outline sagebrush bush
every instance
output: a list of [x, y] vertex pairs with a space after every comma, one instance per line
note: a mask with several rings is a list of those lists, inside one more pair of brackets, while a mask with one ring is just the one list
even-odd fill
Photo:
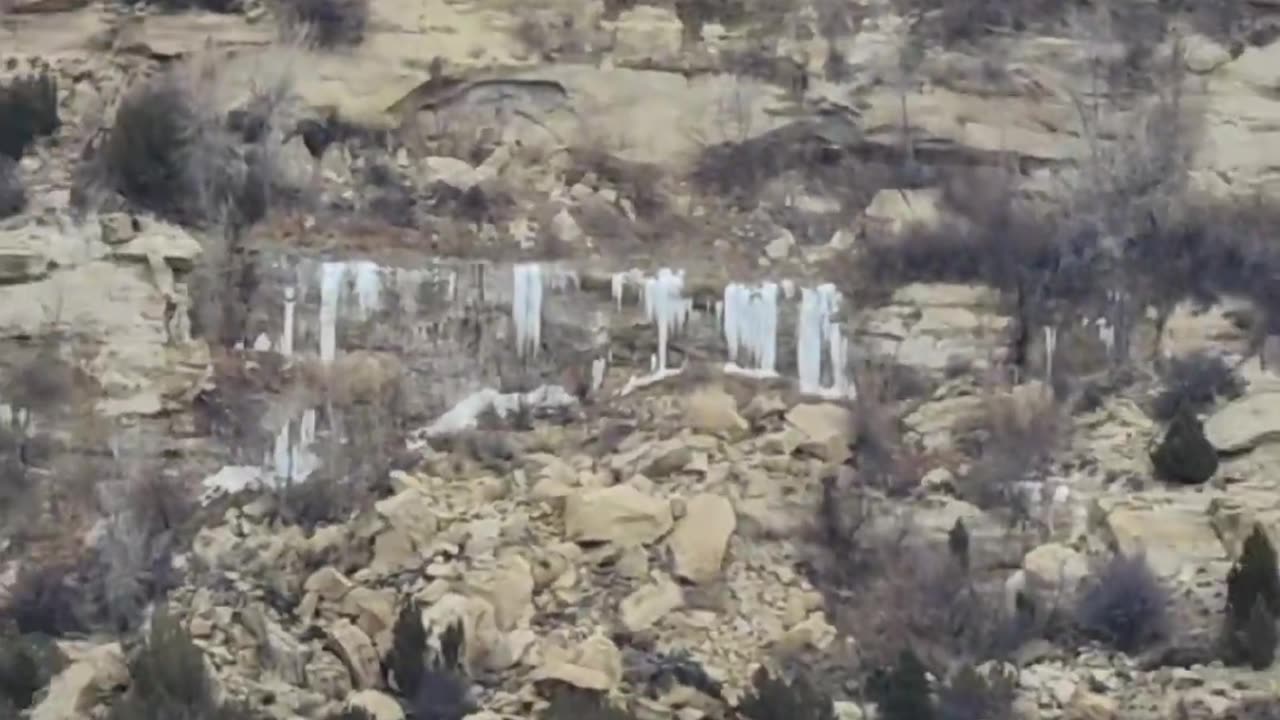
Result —
[[762, 666], [753, 675], [752, 688], [739, 704], [738, 711], [747, 720], [835, 720], [836, 716], [832, 699], [824, 694], [802, 674], [789, 681], [773, 675]]
[[214, 720], [252, 720], [252, 715], [240, 708], [217, 700], [203, 653], [193, 642], [178, 620], [162, 605], [155, 610], [146, 643], [130, 661], [131, 684], [126, 694], [112, 705], [107, 716], [109, 720], [171, 720], [175, 718], [196, 718]]
[[307, 40], [322, 48], [332, 48], [357, 45], [363, 42], [370, 17], [370, 0], [278, 0], [277, 11], [282, 21], [281, 26], [285, 32], [295, 34], [301, 32]]
[[1170, 629], [1168, 617], [1170, 594], [1151, 569], [1143, 554], [1126, 555], [1117, 553], [1093, 577], [1080, 597], [1076, 615], [1078, 623], [1084, 632], [1126, 653], [1140, 650], [1168, 637]]
[[1153, 416], [1162, 421], [1170, 421], [1183, 407], [1194, 413], [1203, 412], [1220, 399], [1229, 400], [1237, 398], [1244, 392], [1245, 383], [1238, 373], [1219, 355], [1200, 350], [1186, 356], [1172, 358], [1162, 367], [1161, 376], [1163, 388], [1153, 402]]
[[1256, 524], [1244, 542], [1241, 554], [1228, 574], [1223, 645], [1224, 659], [1232, 663], [1244, 663], [1260, 668], [1269, 666], [1274, 659], [1277, 641], [1275, 626], [1280, 599], [1280, 570], [1277, 566], [1277, 554], [1264, 529]]
[[199, 122], [188, 89], [174, 76], [163, 76], [133, 87], [121, 102], [104, 148], [106, 168], [111, 185], [126, 198], [141, 207], [170, 218], [190, 217], [191, 205], [189, 194], [193, 189], [188, 165], [199, 130]]
[[6, 218], [19, 213], [26, 207], [27, 198], [26, 191], [17, 162], [6, 156], [0, 155], [0, 219]]
[[82, 175], [97, 181], [138, 207], [177, 222], [200, 225], [223, 223], [232, 230], [250, 225], [264, 217], [279, 176], [270, 155], [256, 145], [243, 147], [224, 119], [211, 105], [211, 76], [216, 78], [216, 70], [182, 66], [132, 85], [121, 102], [105, 141], [91, 161], [93, 168]]
[[37, 138], [53, 134], [60, 126], [57, 102], [57, 79], [47, 70], [39, 74], [20, 77], [0, 86], [0, 155], [19, 161], [27, 149]]

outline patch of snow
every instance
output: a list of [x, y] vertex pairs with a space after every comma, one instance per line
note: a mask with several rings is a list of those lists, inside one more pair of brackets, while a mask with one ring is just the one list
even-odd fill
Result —
[[244, 491], [260, 489], [265, 486], [265, 474], [261, 468], [252, 466], [233, 466], [229, 465], [223, 467], [215, 474], [205, 478], [202, 482], [201, 503], [206, 504], [220, 496], [236, 494]]
[[607, 359], [603, 357], [599, 357], [592, 361], [592, 383], [591, 388], [593, 393], [599, 390], [602, 386], [604, 381], [608, 363]]
[[416, 433], [410, 447], [421, 447], [428, 438], [452, 434], [475, 428], [481, 416], [491, 410], [501, 417], [506, 417], [524, 408], [536, 410], [572, 407], [578, 400], [560, 385], [544, 385], [526, 393], [502, 393], [492, 388], [486, 388], [473, 393], [462, 400], [432, 423]]

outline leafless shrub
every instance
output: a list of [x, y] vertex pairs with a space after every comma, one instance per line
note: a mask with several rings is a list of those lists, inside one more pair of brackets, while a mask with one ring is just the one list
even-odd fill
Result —
[[1024, 386], [1019, 393], [988, 392], [986, 414], [980, 427], [975, 429], [973, 439], [976, 443], [976, 459], [970, 469], [957, 483], [961, 497], [984, 509], [1005, 509], [1011, 522], [1024, 523], [1031, 520], [1027, 481], [1037, 480], [1052, 452], [1061, 442], [1061, 412], [1052, 397], [1045, 392], [1038, 392], [1035, 386]]
[[235, 233], [262, 218], [278, 190], [286, 184], [273, 147], [280, 139], [270, 132], [274, 114], [290, 91], [288, 58], [272, 56], [273, 67], [261, 69], [274, 79], [256, 88], [248, 106], [232, 113], [234, 122], [223, 116], [223, 106], [231, 92], [225, 78], [208, 58], [196, 57], [155, 76], [137, 81], [127, 91], [101, 144], [89, 147], [79, 175], [79, 193], [86, 205], [99, 201], [103, 191], [117, 194], [132, 204], [172, 220], [199, 225], [224, 227]]
[[891, 496], [904, 496], [916, 488], [923, 473], [918, 453], [904, 444], [899, 403], [912, 390], [900, 383], [913, 379], [901, 372], [896, 364], [871, 361], [864, 363], [857, 373], [856, 382], [859, 394], [858, 400], [853, 406], [853, 426], [850, 431], [859, 484]]
[[1166, 638], [1170, 631], [1167, 608], [1170, 600], [1169, 592], [1154, 574], [1143, 556], [1118, 554], [1100, 568], [1081, 596], [1077, 610], [1077, 621], [1086, 633], [1112, 645], [1123, 652], [1134, 652]]
[[26, 207], [26, 192], [17, 162], [5, 156], [0, 156], [0, 219], [6, 218], [19, 213]]
[[330, 49], [358, 45], [363, 42], [370, 18], [370, 0], [277, 0], [277, 13], [281, 21], [281, 28], [287, 38], [302, 36], [318, 47]]
[[37, 414], [59, 414], [67, 411], [72, 400], [78, 381], [82, 379], [78, 370], [61, 357], [59, 342], [56, 337], [51, 337], [48, 341], [42, 342], [28, 358], [20, 364], [6, 377], [2, 393], [9, 404]]
[[171, 561], [173, 532], [152, 534], [132, 512], [124, 511], [107, 518], [105, 529], [98, 543], [95, 562], [90, 571], [89, 582], [97, 617], [115, 630], [128, 630], [137, 626], [148, 603], [171, 588], [176, 580]]
[[1210, 407], [1219, 399], [1235, 399], [1244, 392], [1244, 380], [1219, 355], [1200, 351], [1183, 357], [1170, 358], [1162, 369], [1162, 380], [1164, 387], [1152, 403], [1155, 417], [1162, 421], [1169, 421], [1184, 406], [1195, 414]]
[[1022, 630], [1005, 612], [998, 589], [980, 584], [945, 548], [931, 546], [907, 532], [878, 536], [878, 571], [865, 575], [855, 589], [840, 589], [822, 585], [827, 598], [827, 607], [838, 630], [858, 640], [858, 667], [849, 670], [866, 673], [889, 665], [903, 647], [915, 648], [928, 667], [942, 670], [962, 661], [981, 662], [1010, 652], [1023, 639]]
[[0, 616], [14, 623], [18, 632], [24, 634], [37, 633], [53, 637], [82, 631], [84, 627], [78, 608], [78, 591], [73, 582], [74, 572], [67, 566], [56, 562], [45, 565], [25, 565], [21, 571], [4, 607], [0, 609]]

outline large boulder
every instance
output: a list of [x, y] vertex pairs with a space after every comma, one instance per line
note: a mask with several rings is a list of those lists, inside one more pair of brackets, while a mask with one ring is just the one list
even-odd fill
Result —
[[694, 583], [708, 582], [718, 577], [729, 542], [736, 526], [736, 515], [730, 500], [718, 495], [705, 493], [688, 500], [685, 514], [676, 525], [668, 541], [672, 554], [674, 572], [678, 577]]
[[624, 546], [648, 544], [667, 534], [674, 525], [669, 502], [648, 496], [628, 484], [576, 493], [567, 498], [564, 514], [564, 525], [567, 539], [579, 542], [606, 542]]
[[1218, 451], [1228, 453], [1247, 451], [1269, 442], [1280, 440], [1280, 393], [1272, 392], [1250, 394], [1230, 402], [1209, 417], [1204, 427], [1205, 436]]

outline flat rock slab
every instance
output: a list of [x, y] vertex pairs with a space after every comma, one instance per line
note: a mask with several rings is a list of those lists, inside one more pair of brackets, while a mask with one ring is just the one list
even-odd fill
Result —
[[1262, 444], [1280, 440], [1280, 392], [1264, 392], [1247, 395], [1228, 404], [1212, 415], [1204, 425], [1206, 437], [1219, 452], [1231, 453], [1250, 450]]

